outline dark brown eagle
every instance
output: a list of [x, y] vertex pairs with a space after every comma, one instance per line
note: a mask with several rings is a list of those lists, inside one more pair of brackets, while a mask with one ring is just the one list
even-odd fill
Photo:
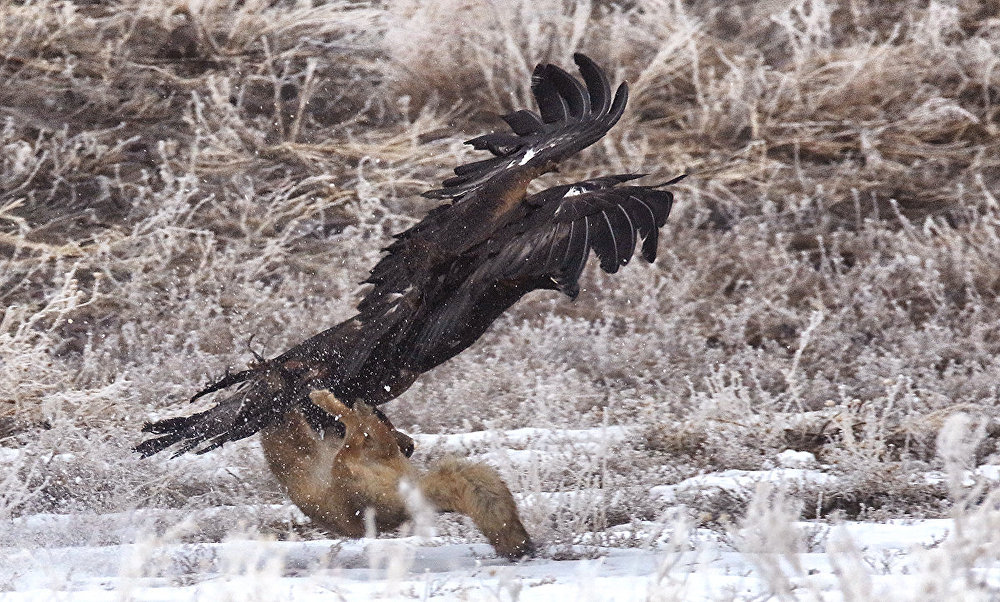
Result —
[[491, 152], [493, 157], [459, 166], [441, 188], [424, 193], [427, 198], [449, 199], [413, 227], [397, 235], [365, 282], [373, 285], [360, 302], [357, 315], [312, 337], [275, 358], [256, 362], [243, 372], [231, 373], [197, 393], [192, 399], [238, 385], [237, 389], [208, 410], [189, 416], [165, 419], [145, 425], [142, 431], [158, 435], [141, 443], [135, 450], [147, 457], [180, 442], [177, 454], [191, 450], [202, 453], [280, 422], [289, 411], [298, 408], [315, 430], [342, 428], [333, 417], [310, 402], [310, 390], [327, 389], [349, 406], [359, 401], [379, 405], [400, 396], [418, 377], [472, 345], [500, 315], [529, 291], [554, 288], [574, 299], [579, 291], [579, 278], [592, 250], [604, 271], [613, 273], [630, 260], [640, 239], [642, 256], [651, 263], [657, 255], [658, 229], [664, 225], [674, 199], [670, 191], [658, 189], [678, 180], [651, 186], [625, 184], [645, 174], [612, 175], [554, 187], [528, 195], [528, 183], [601, 138], [622, 117], [629, 91], [623, 82], [613, 94], [605, 73], [586, 55], [573, 56], [583, 78], [582, 83], [555, 64], [539, 65], [532, 74], [531, 88], [541, 114], [522, 109], [502, 117], [512, 131], [485, 134], [466, 142], [475, 148]]

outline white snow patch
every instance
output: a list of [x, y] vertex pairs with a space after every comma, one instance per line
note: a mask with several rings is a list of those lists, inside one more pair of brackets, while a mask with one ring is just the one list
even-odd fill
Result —
[[827, 485], [837, 482], [833, 475], [816, 470], [788, 468], [779, 469], [758, 471], [731, 470], [695, 476], [672, 485], [662, 485], [651, 487], [650, 493], [669, 502], [676, 501], [683, 493], [688, 495], [715, 489], [750, 496], [760, 482], [769, 482], [777, 484], [802, 486], [807, 485]]
[[779, 453], [777, 459], [779, 466], [786, 468], [815, 468], [818, 464], [815, 455], [809, 452], [803, 451], [798, 451], [789, 449]]
[[23, 454], [21, 449], [8, 448], [0, 446], [0, 462], [7, 464], [12, 464], [19, 459], [20, 459]]
[[[965, 487], [972, 487], [983, 482], [993, 484], [1000, 482], [1000, 465], [988, 464], [990, 465], [982, 465], [972, 470], [965, 470], [961, 472], [961, 485]], [[930, 485], [935, 485], [946, 484], [948, 481], [948, 475], [941, 471], [930, 471], [923, 474], [923, 482]]]
[[479, 431], [455, 434], [419, 434], [413, 435], [414, 442], [421, 448], [442, 449], [453, 452], [461, 452], [495, 447], [518, 448], [531, 447], [535, 449], [570, 444], [580, 445], [621, 443], [636, 431], [635, 427], [617, 426], [609, 426], [586, 429], [562, 429], [524, 428], [505, 431]]

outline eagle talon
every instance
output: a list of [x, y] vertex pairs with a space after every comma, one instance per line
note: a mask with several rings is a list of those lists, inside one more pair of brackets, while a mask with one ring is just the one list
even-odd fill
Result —
[[267, 364], [267, 360], [260, 354], [251, 347], [252, 341], [256, 333], [252, 333], [248, 339], [247, 344], [247, 349], [255, 359], [248, 365], [249, 369], [254, 370], [262, 368]]

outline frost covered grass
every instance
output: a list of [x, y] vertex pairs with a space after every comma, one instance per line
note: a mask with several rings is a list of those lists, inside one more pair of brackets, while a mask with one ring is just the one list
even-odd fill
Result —
[[[996, 594], [995, 532], [1000, 330], [1000, 130], [1000, 7], [987, 0], [873, 2], [811, 0], [630, 2], [550, 0], [504, 4], [474, 0], [359, 2], [38, 1], [0, 4], [0, 303], [0, 521], [30, 521], [36, 516], [153, 516], [145, 536], [195, 545], [224, 541], [230, 531], [313, 541], [323, 535], [271, 507], [285, 502], [251, 440], [200, 457], [138, 461], [130, 452], [143, 420], [186, 410], [180, 402], [228, 366], [241, 367], [254, 351], [269, 356], [350, 315], [362, 279], [391, 234], [420, 218], [431, 203], [417, 196], [474, 154], [460, 142], [499, 124], [494, 114], [529, 105], [528, 75], [540, 60], [570, 65], [572, 51], [583, 50], [633, 87], [630, 109], [609, 136], [550, 176], [561, 180], [638, 170], [664, 180], [686, 170], [655, 266], [631, 265], [613, 277], [589, 269], [577, 302], [538, 292], [514, 308], [474, 348], [431, 373], [386, 409], [400, 428], [420, 433], [419, 461], [447, 452], [478, 456], [496, 465], [523, 501], [526, 524], [552, 558], [588, 558], [626, 545], [665, 555], [658, 585], [637, 595], [669, 599], [702, 532], [751, 562], [766, 593], [803, 596], [801, 568], [788, 561], [809, 546], [790, 530], [804, 518], [823, 528], [850, 519], [847, 538], [835, 525], [824, 549], [837, 567], [828, 590], [859, 601], [878, 589], [878, 572], [860, 549], [856, 526], [886, 520], [952, 519], [956, 529], [930, 551], [913, 598]], [[96, 534], [54, 535], [55, 527], [2, 545], [105, 545]], [[233, 507], [232, 518], [178, 536], [180, 516]], [[754, 488], [767, 473], [783, 475], [782, 503], [755, 505]], [[468, 524], [444, 520], [437, 527], [443, 538], [474, 538]], [[937, 437], [948, 420], [966, 421], [947, 438]], [[113, 544], [135, 544], [136, 531]]]

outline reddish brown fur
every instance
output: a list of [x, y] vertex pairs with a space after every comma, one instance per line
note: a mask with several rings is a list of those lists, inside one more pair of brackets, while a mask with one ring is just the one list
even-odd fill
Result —
[[423, 475], [418, 472], [400, 450], [411, 439], [373, 415], [370, 408], [361, 404], [348, 408], [327, 391], [314, 391], [310, 396], [313, 402], [340, 420], [347, 427], [343, 439], [329, 434], [320, 438], [297, 410], [290, 413], [282, 423], [262, 431], [263, 448], [271, 471], [287, 491], [292, 501], [311, 519], [334, 534], [361, 538], [365, 533], [365, 515], [368, 508], [373, 510], [377, 530], [392, 530], [410, 518], [398, 487], [403, 479], [417, 484], [426, 499], [440, 510], [457, 512], [468, 515], [494, 546], [498, 554], [515, 559], [531, 553], [532, 543], [520, 520], [513, 496], [498, 474], [488, 466], [455, 460], [442, 461]]

